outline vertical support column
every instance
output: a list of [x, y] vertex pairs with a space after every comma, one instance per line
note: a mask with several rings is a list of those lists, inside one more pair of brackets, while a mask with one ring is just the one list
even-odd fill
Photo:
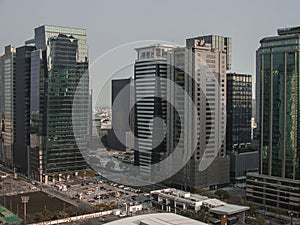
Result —
[[272, 174], [272, 136], [273, 120], [273, 54], [270, 54], [270, 59], [271, 61], [270, 66], [271, 64], [270, 72], [269, 77], [270, 75], [270, 109], [269, 116], [270, 114], [269, 132], [269, 162], [268, 175], [271, 176]]
[[240, 213], [238, 219], [239, 217], [238, 221], [242, 223], [245, 223], [245, 212], [241, 212], [243, 213]]
[[263, 71], [264, 71], [264, 55], [260, 53], [260, 61], [261, 65], [260, 72], [260, 84], [261, 92], [259, 98], [260, 96], [260, 107], [259, 105], [260, 111], [259, 127], [260, 137], [260, 142], [259, 146], [260, 152], [260, 166], [259, 171], [260, 169], [260, 174], [263, 174], [263, 141], [264, 135], [263, 137], [264, 127], [263, 121], [264, 107], [264, 97], [263, 99], [264, 93], [264, 77], [265, 75]]
[[[282, 156], [283, 154], [282, 161], [282, 176], [284, 179], [285, 175], [286, 159], [286, 119], [287, 103], [286, 93], [287, 95], [287, 88], [286, 84], [287, 80], [287, 53], [284, 53], [284, 89], [283, 100], [284, 104], [283, 109], [283, 115], [284, 119], [283, 124], [283, 151]], [[279, 197], [278, 195], [277, 198]]]

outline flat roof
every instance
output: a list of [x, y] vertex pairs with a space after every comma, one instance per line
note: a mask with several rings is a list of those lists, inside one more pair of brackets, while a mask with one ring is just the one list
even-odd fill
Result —
[[300, 26], [295, 26], [297, 27], [289, 27], [277, 29], [278, 36], [279, 35], [284, 35], [291, 34], [300, 33]]
[[110, 225], [121, 225], [119, 224], [126, 225], [136, 225], [141, 223], [141, 222], [146, 225], [198, 225], [206, 225], [208, 224], [195, 220], [179, 215], [172, 213], [154, 213], [152, 214], [148, 214], [130, 217], [125, 218], [115, 221], [108, 223], [105, 224]]
[[283, 35], [273, 36], [265, 37], [260, 40], [260, 43], [272, 41], [283, 40], [296, 38], [300, 38], [300, 34], [298, 33], [294, 34], [289, 34]]
[[149, 46], [138, 47], [134, 49], [137, 51], [146, 49], [159, 48], [167, 48], [171, 49], [176, 47], [175, 45], [160, 43], [156, 43], [158, 44], [147, 45]]
[[[180, 199], [181, 201], [185, 201], [191, 203], [200, 202], [210, 199], [206, 196], [198, 195], [199, 194], [194, 194], [180, 190], [172, 188], [168, 188], [168, 189], [155, 190], [150, 192], [152, 194], [157, 194], [164, 197]], [[189, 197], [185, 197], [186, 194]]]
[[[164, 189], [152, 191], [151, 190], [150, 194], [156, 194], [162, 197], [170, 198], [179, 201], [187, 203], [192, 203], [201, 202], [202, 205], [207, 205], [210, 211], [210, 212], [223, 215], [230, 215], [242, 212], [249, 210], [249, 206], [244, 206], [229, 204], [218, 199], [214, 198], [208, 198], [208, 197], [195, 194], [191, 194], [190, 192], [187, 192], [179, 190], [172, 188], [168, 188], [170, 189]], [[187, 197], [183, 196], [187, 193]]]
[[223, 206], [225, 204], [227, 204], [222, 201], [215, 198], [213, 199], [204, 200], [203, 203], [205, 203], [214, 206], [212, 207], [216, 207]]
[[225, 205], [214, 208], [211, 208], [209, 211], [216, 214], [226, 215], [230, 215], [246, 211], [250, 209], [248, 206], [242, 206], [229, 204], [225, 204]]

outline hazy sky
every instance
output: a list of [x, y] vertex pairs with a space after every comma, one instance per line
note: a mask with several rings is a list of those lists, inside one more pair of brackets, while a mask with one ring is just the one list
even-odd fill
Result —
[[[197, 0], [147, 0], [149, 1], [139, 0], [82, 1], [64, 1], [58, 0], [42, 1], [38, 0], [34, 1], [26, 0], [27, 1], [0, 0], [0, 52], [3, 52], [4, 46], [11, 43], [16, 47], [22, 45], [26, 39], [33, 37], [33, 28], [45, 24], [87, 28], [90, 59], [91, 63], [106, 52], [122, 44], [145, 40], [160, 40], [172, 42], [183, 45], [187, 37], [209, 34], [217, 34], [232, 37], [233, 53], [232, 71], [237, 72], [255, 74], [255, 51], [258, 47], [260, 39], [265, 36], [275, 35], [277, 28], [300, 25], [300, 1], [296, 0], [283, 1], [279, 0], [250, 0], [205, 1]], [[107, 58], [105, 65], [110, 64], [116, 70], [134, 58], [134, 49], [127, 50], [131, 54], [117, 54], [111, 59]], [[92, 75], [98, 74], [97, 80], [101, 83], [110, 75], [96, 66], [91, 68]], [[131, 73], [127, 68], [126, 73]]]

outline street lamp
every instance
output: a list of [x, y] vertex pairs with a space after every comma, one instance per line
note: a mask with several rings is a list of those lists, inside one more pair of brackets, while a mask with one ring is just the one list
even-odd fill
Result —
[[29, 200], [29, 196], [21, 196], [21, 200], [24, 205], [24, 222], [26, 225], [26, 204], [27, 204]]
[[293, 212], [292, 211], [288, 211], [288, 213], [291, 218], [291, 225], [293, 225]]

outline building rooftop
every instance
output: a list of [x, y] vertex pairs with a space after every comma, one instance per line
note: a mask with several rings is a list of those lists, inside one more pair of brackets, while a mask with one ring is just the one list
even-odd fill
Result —
[[210, 199], [202, 201], [204, 202], [202, 203], [210, 206], [210, 208], [213, 207], [217, 207], [222, 206], [227, 203], [224, 203], [223, 201], [213, 198], [215, 199]]
[[296, 26], [298, 27], [293, 27], [281, 28], [277, 30], [278, 35], [282, 35], [293, 34], [300, 33], [300, 26]]
[[220, 214], [225, 215], [229, 215], [242, 212], [249, 210], [249, 207], [229, 204], [218, 199], [214, 198], [208, 198], [208, 197], [195, 194], [193, 194], [172, 188], [168, 188], [170, 189], [155, 190], [150, 192], [152, 194], [157, 194], [161, 197], [171, 199], [173, 199], [179, 202], [182, 202], [195, 205], [201, 205], [208, 208], [212, 213]]
[[118, 224], [127, 225], [135, 225], [139, 224], [148, 225], [195, 225], [206, 225], [208, 224], [198, 221], [182, 216], [172, 213], [156, 213], [154, 214], [148, 214], [131, 217], [126, 218], [108, 223], [106, 224], [109, 225], [120, 225]]
[[223, 206], [215, 207], [216, 208], [211, 208], [209, 211], [216, 214], [226, 215], [230, 215], [238, 213], [243, 212], [250, 209], [248, 206], [243, 206], [228, 204], [224, 204]]
[[[299, 39], [300, 37], [300, 33], [297, 33], [293, 34], [289, 34], [281, 35], [273, 36], [265, 37], [260, 40], [260, 43], [268, 42], [277, 41], [283, 40], [294, 39]], [[266, 46], [269, 47], [271, 46]]]
[[148, 49], [164, 48], [165, 49], [172, 49], [177, 46], [168, 44], [161, 43], [157, 43], [159, 44], [155, 44], [141, 47], [135, 48], [136, 51]]
[[197, 202], [201, 202], [209, 199], [208, 197], [195, 194], [192, 194], [192, 193], [179, 190], [173, 188], [169, 188], [167, 189], [157, 190], [151, 191], [151, 194], [158, 194], [162, 196], [165, 196], [169, 198], [180, 199], [180, 201], [185, 202], [192, 203]]
[[44, 27], [48, 30], [49, 29], [72, 29], [85, 31], [85, 29], [83, 28], [81, 28], [69, 26], [54, 25], [50, 24], [42, 24], [44, 25], [40, 25], [37, 27], [36, 28], [40, 27]]

